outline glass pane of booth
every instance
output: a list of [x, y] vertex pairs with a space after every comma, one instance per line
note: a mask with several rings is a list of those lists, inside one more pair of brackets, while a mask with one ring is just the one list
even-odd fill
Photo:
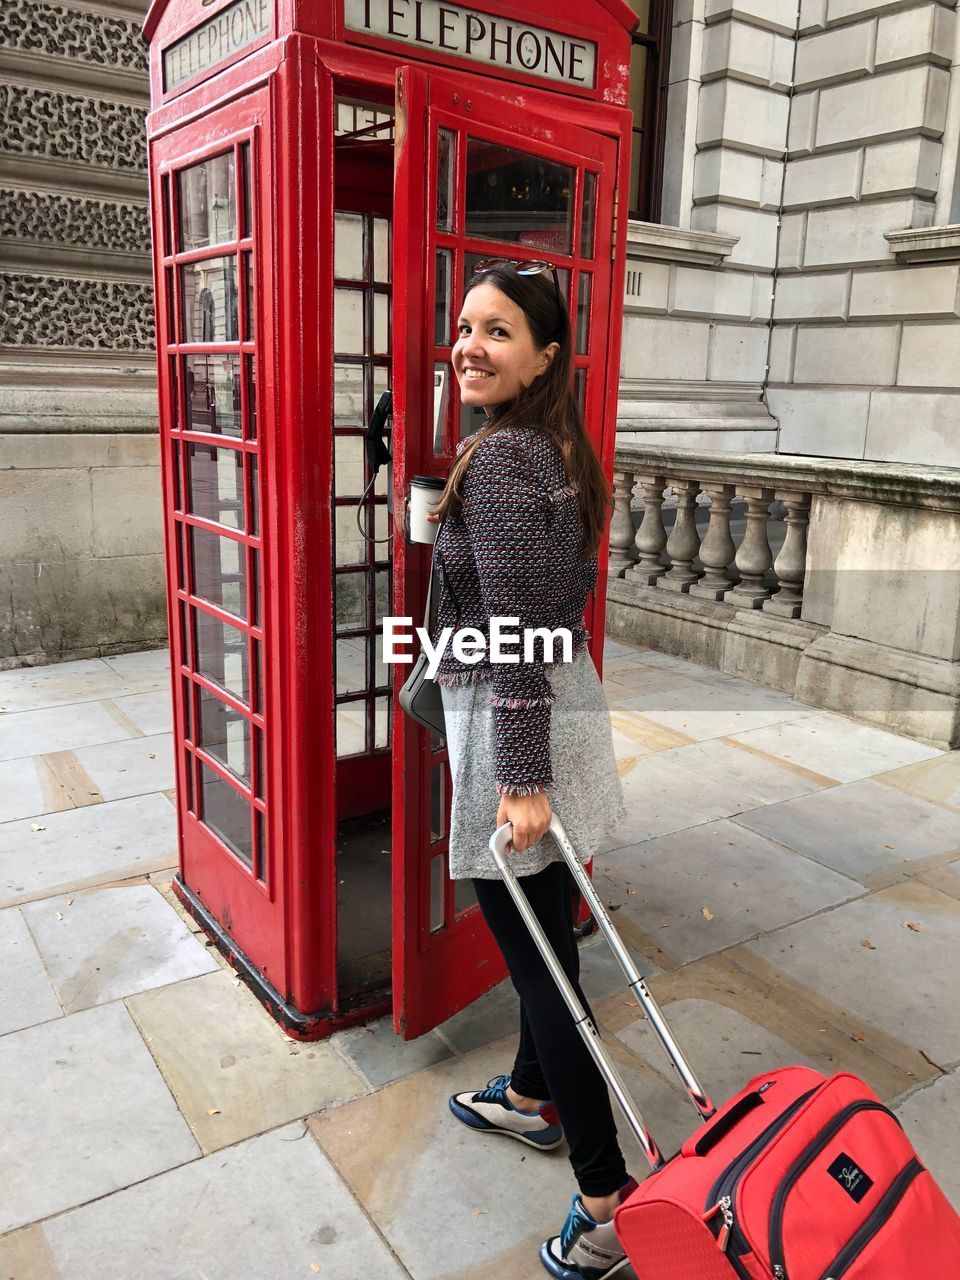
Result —
[[335, 363], [334, 368], [334, 386], [333, 417], [334, 427], [359, 427], [363, 424], [364, 414], [363, 389], [363, 369], [362, 364]]
[[338, 695], [362, 691], [366, 686], [366, 641], [361, 637], [352, 637], [336, 640], [336, 691]]
[[218, 354], [186, 356], [184, 360], [186, 395], [186, 429], [240, 438], [241, 433], [241, 408], [240, 359], [237, 355]]
[[201, 688], [200, 693], [200, 745], [248, 785], [250, 781], [250, 726], [245, 716], [230, 707], [218, 697]]
[[597, 173], [587, 170], [583, 174], [584, 193], [583, 198], [583, 207], [581, 223], [581, 233], [580, 256], [589, 259], [594, 258], [594, 249], [596, 210]]
[[452, 130], [440, 129], [438, 133], [437, 180], [437, 230], [450, 231], [453, 225], [455, 158], [455, 145], [456, 135]]
[[334, 272], [336, 278], [347, 280], [363, 280], [365, 276], [365, 234], [366, 220], [363, 215], [337, 211], [335, 215], [335, 239]]
[[191, 527], [190, 535], [193, 570], [193, 594], [244, 619], [247, 615], [247, 593], [245, 549], [242, 543], [199, 527]]
[[237, 341], [239, 337], [238, 304], [238, 271], [236, 256], [212, 258], [180, 266], [182, 315], [184, 341], [188, 343], [220, 343]]
[[365, 486], [364, 477], [364, 440], [362, 436], [338, 434], [334, 440], [334, 490], [336, 497], [354, 497], [359, 500]]
[[249, 689], [247, 637], [232, 626], [200, 609], [195, 609], [197, 650], [195, 669], [202, 675], [219, 685], [242, 701], [249, 702]]
[[238, 530], [244, 527], [243, 472], [243, 455], [239, 450], [189, 443], [187, 447], [187, 479], [189, 511], [193, 514]]
[[179, 173], [180, 251], [187, 251], [234, 240], [237, 236], [235, 165], [233, 149], [228, 152], [208, 159]]
[[250, 803], [206, 764], [200, 762], [201, 784], [201, 807], [200, 816], [205, 824], [244, 862], [247, 867], [252, 869], [252, 837]]
[[467, 138], [466, 235], [535, 247], [544, 251], [566, 254], [572, 252], [572, 218], [575, 169], [513, 148], [475, 138]]
[[579, 354], [586, 354], [589, 349], [589, 325], [591, 298], [592, 276], [588, 273], [581, 273], [579, 277], [577, 307], [575, 327], [576, 337], [575, 351]]
[[363, 292], [357, 289], [337, 288], [334, 292], [334, 348], [337, 354], [343, 355], [364, 354], [364, 344]]

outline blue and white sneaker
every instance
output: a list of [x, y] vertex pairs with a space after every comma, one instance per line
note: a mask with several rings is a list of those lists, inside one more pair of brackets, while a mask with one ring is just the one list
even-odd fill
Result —
[[506, 1091], [511, 1079], [509, 1075], [501, 1075], [491, 1080], [486, 1088], [480, 1091], [456, 1094], [449, 1098], [449, 1108], [457, 1119], [474, 1130], [502, 1134], [518, 1139], [528, 1145], [541, 1150], [553, 1150], [563, 1142], [563, 1135], [556, 1110], [550, 1102], [544, 1102], [535, 1113], [525, 1113], [516, 1109], [510, 1101]]
[[[560, 1235], [550, 1239], [541, 1246], [540, 1259], [546, 1270], [557, 1280], [606, 1280], [615, 1276], [620, 1280], [636, 1280], [636, 1275], [616, 1235], [613, 1222], [598, 1222], [585, 1210], [579, 1196], [574, 1195], [570, 1210]], [[631, 1178], [618, 1193], [621, 1204], [637, 1187], [637, 1182]]]

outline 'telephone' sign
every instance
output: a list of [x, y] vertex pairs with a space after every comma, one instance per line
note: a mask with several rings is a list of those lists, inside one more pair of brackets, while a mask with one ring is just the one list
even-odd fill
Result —
[[209, 71], [270, 31], [272, 6], [269, 0], [239, 0], [223, 9], [163, 53], [164, 89], [168, 91], [200, 74]]
[[595, 84], [597, 47], [595, 43], [533, 26], [520, 21], [494, 17], [485, 13], [441, 3], [437, 0], [345, 0], [345, 24], [348, 29], [402, 42], [410, 46], [459, 55], [479, 62], [524, 72], [553, 81], [593, 88]]

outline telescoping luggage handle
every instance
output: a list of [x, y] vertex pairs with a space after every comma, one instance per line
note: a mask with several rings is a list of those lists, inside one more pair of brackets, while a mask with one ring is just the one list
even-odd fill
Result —
[[[507, 822], [492, 834], [489, 845], [499, 870], [515, 903], [548, 967], [592, 1056], [611, 1089], [653, 1169], [657, 1171], [664, 1163], [664, 1158], [628, 1091], [599, 1034], [558, 960], [507, 858], [513, 827]], [[606, 938], [637, 1002], [651, 1024], [660, 1043], [680, 1078], [701, 1119], [708, 1120], [715, 1112], [715, 1108], [698, 1081], [614, 926], [589, 876], [579, 860], [559, 819], [553, 814], [550, 829], [579, 889]]]

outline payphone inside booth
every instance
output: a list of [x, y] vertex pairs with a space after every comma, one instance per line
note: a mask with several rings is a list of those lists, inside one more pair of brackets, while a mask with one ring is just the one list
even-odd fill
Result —
[[[490, 988], [504, 973], [467, 883], [450, 882], [446, 862], [450, 787], [445, 742], [399, 714], [394, 691], [409, 669], [383, 662], [383, 617], [422, 617], [430, 554], [406, 538], [402, 512], [414, 473], [445, 478], [459, 442], [482, 424], [460, 404], [449, 361], [463, 287], [482, 258], [551, 261], [570, 308], [575, 344], [575, 392], [607, 472], [612, 468], [626, 230], [616, 215], [633, 121], [625, 108], [633, 12], [620, 0], [584, 0], [571, 18], [544, 0], [489, 0], [483, 8], [420, 0], [154, 0], [144, 29], [151, 44], [151, 110], [148, 120], [157, 318], [160, 413], [180, 838], [179, 897], [289, 1034], [310, 1039], [392, 1008], [396, 1029], [409, 1038], [427, 1031]], [[603, 568], [588, 624], [599, 660], [605, 580]]]

